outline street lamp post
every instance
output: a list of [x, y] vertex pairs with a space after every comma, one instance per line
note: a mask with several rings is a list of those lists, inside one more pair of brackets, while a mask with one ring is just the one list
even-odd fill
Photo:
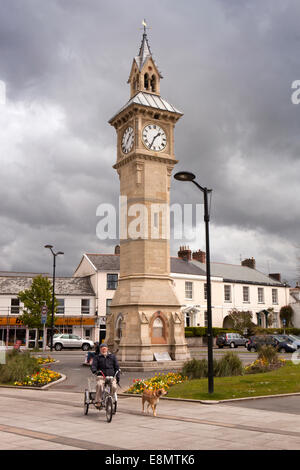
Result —
[[50, 347], [51, 353], [53, 349], [54, 323], [54, 309], [55, 289], [55, 278], [56, 260], [56, 256], [61, 255], [65, 254], [64, 253], [60, 251], [56, 253], [53, 250], [53, 246], [51, 245], [45, 245], [45, 248], [51, 249], [50, 250], [53, 256], [53, 281], [52, 300], [52, 304], [51, 323], [51, 330]]
[[188, 172], [179, 172], [174, 175], [174, 179], [181, 181], [190, 181], [196, 185], [204, 194], [204, 218], [205, 224], [206, 246], [206, 273], [207, 295], [207, 316], [208, 326], [207, 330], [208, 344], [208, 391], [211, 395], [214, 391], [214, 384], [213, 361], [213, 342], [212, 321], [211, 298], [211, 284], [210, 261], [209, 229], [209, 223], [210, 217], [208, 203], [208, 194], [212, 192], [212, 190], [205, 187], [200, 186], [195, 180], [195, 174]]

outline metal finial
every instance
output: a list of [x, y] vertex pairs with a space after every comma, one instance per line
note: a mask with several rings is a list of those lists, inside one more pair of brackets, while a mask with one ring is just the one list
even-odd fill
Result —
[[145, 18], [142, 22], [144, 33], [145, 34], [146, 34], [146, 30], [148, 29], [152, 29], [149, 27], [147, 27], [146, 19]]

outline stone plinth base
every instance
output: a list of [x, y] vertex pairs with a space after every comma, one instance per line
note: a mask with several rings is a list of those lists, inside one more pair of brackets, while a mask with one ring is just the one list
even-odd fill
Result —
[[157, 361], [137, 362], [131, 361], [123, 362], [119, 362], [120, 367], [122, 371], [127, 372], [136, 372], [134, 371], [140, 372], [155, 371], [159, 372], [164, 371], [181, 370], [185, 362], [186, 361], [175, 361]]

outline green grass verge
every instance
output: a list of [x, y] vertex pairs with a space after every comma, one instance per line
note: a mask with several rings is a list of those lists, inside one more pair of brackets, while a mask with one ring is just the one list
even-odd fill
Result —
[[296, 365], [289, 361], [286, 365], [274, 371], [265, 373], [253, 374], [249, 374], [242, 376], [214, 378], [214, 394], [208, 394], [208, 378], [191, 380], [184, 383], [172, 386], [168, 392], [168, 397], [177, 398], [208, 400], [221, 400], [260, 396], [300, 392], [300, 365]]

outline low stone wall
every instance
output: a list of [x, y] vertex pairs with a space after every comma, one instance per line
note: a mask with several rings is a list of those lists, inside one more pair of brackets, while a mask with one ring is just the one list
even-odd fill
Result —
[[[189, 349], [194, 348], [202, 347], [206, 347], [207, 345], [207, 337], [187, 337], [185, 338]], [[213, 346], [216, 346], [216, 339], [214, 336], [213, 341]]]

